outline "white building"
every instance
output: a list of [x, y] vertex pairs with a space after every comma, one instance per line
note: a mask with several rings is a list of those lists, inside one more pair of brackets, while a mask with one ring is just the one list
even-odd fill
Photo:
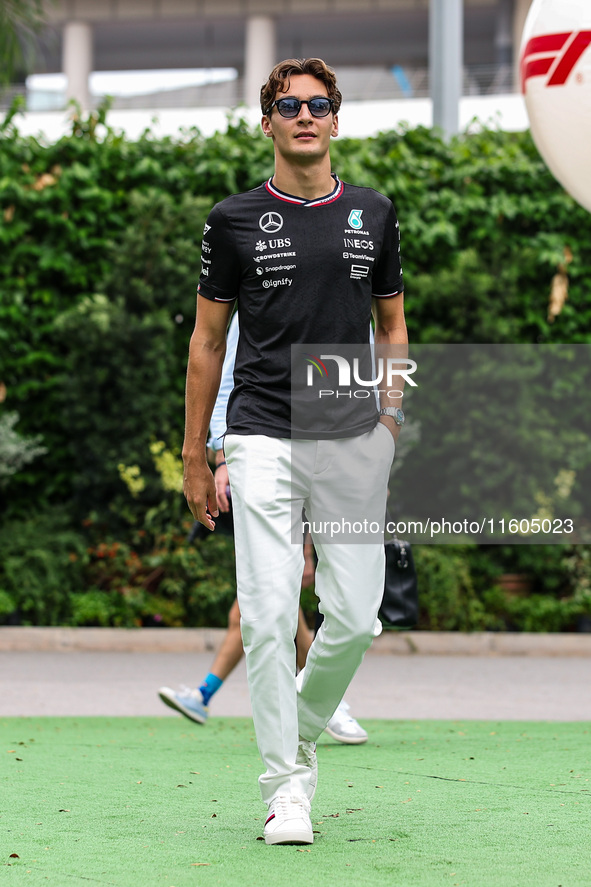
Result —
[[[45, 131], [49, 139], [68, 128], [63, 108], [72, 97], [86, 109], [95, 107], [103, 90], [116, 94], [109, 122], [134, 136], [158, 116], [157, 132], [174, 132], [179, 126], [196, 125], [205, 132], [224, 126], [228, 109], [244, 103], [253, 119], [261, 116], [257, 106], [260, 86], [274, 62], [286, 57], [321, 56], [335, 69], [346, 101], [341, 116], [342, 134], [363, 135], [401, 122], [432, 124], [435, 99], [435, 121], [451, 132], [463, 127], [475, 116], [486, 121], [494, 119], [507, 129], [527, 127], [524, 105], [516, 90], [517, 55], [521, 33], [531, 0], [46, 0], [47, 25], [41, 37], [34, 73], [59, 75], [56, 90], [39, 89], [39, 79], [29, 78], [28, 113], [18, 126], [23, 131]], [[169, 86], [171, 74], [162, 74], [161, 85], [125, 91], [123, 73], [118, 74], [119, 87], [103, 89], [95, 72], [129, 72], [137, 70], [185, 73], [183, 86]], [[209, 69], [218, 81], [200, 85], [195, 70]]]

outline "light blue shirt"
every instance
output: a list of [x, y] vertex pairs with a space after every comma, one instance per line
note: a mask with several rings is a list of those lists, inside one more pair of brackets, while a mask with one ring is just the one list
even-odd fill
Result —
[[215, 451], [222, 449], [223, 445], [223, 436], [226, 432], [227, 422], [226, 417], [228, 400], [234, 385], [234, 369], [239, 332], [238, 319], [238, 313], [235, 312], [227, 332], [226, 353], [223, 365], [220, 385], [210, 422], [210, 438], [207, 445]]

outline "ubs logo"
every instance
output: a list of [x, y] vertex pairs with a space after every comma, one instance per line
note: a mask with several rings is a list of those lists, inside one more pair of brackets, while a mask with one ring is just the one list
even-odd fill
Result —
[[259, 220], [259, 226], [261, 230], [267, 233], [277, 233], [283, 226], [283, 218], [278, 212], [268, 212], [261, 216]]

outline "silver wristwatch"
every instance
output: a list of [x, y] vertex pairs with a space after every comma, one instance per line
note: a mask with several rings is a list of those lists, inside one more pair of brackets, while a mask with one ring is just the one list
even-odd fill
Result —
[[387, 407], [380, 409], [379, 414], [381, 416], [385, 415], [390, 417], [394, 419], [395, 423], [399, 426], [403, 425], [405, 421], [405, 416], [403, 410], [400, 408], [390, 407]]

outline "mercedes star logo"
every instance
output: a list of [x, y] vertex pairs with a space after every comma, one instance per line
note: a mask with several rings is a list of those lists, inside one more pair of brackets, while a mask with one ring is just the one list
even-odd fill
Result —
[[267, 212], [259, 220], [259, 226], [265, 233], [274, 233], [279, 231], [283, 226], [283, 218], [279, 213], [273, 212]]

